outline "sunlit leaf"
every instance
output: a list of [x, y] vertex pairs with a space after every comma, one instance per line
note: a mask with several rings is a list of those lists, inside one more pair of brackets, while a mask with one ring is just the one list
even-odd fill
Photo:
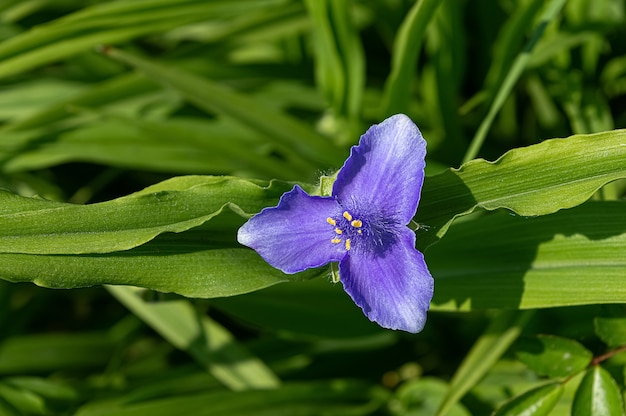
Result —
[[523, 415], [534, 416], [548, 416], [556, 405], [563, 392], [563, 386], [559, 383], [551, 383], [532, 389], [525, 393], [512, 399], [496, 411], [492, 416], [519, 416]]
[[418, 246], [425, 247], [443, 236], [455, 217], [473, 212], [477, 207], [489, 210], [505, 208], [523, 216], [545, 215], [581, 204], [605, 184], [620, 178], [626, 178], [626, 130], [617, 130], [589, 135], [578, 135], [563, 139], [547, 140], [539, 144], [509, 151], [495, 162], [488, 162], [480, 159], [468, 162], [459, 169], [452, 169], [435, 176], [426, 178], [417, 217], [418, 222], [428, 227], [418, 233]]
[[583, 205], [546, 216], [525, 218], [501, 212], [486, 215], [453, 225], [445, 238], [426, 252], [426, 260], [435, 279], [437, 288], [433, 302], [436, 308], [448, 309], [513, 308], [534, 308], [602, 303], [626, 303], [626, 289], [623, 283], [626, 264], [626, 204], [620, 201], [589, 201]]
[[589, 415], [600, 416], [624, 416], [624, 410], [622, 398], [620, 390], [610, 373], [600, 366], [597, 365], [590, 368], [585, 375], [582, 380], [575, 395], [572, 407], [572, 416], [585, 416]]
[[203, 224], [223, 211], [232, 209], [243, 215], [256, 213], [266, 206], [275, 204], [282, 193], [290, 189], [292, 185], [276, 181], [272, 182], [253, 181], [231, 177], [214, 177], [188, 176], [171, 179], [149, 187], [131, 195], [106, 202], [88, 205], [78, 205], [21, 197], [5, 191], [0, 191], [0, 253], [57, 254], [103, 253], [133, 248], [144, 243], [165, 232], [181, 232]]

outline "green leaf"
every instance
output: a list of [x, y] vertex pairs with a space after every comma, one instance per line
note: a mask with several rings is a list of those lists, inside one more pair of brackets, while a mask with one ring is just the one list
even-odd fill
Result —
[[441, 2], [437, 0], [420, 0], [415, 3], [400, 26], [393, 45], [391, 71], [385, 83], [382, 108], [383, 116], [388, 116], [398, 113], [408, 113], [410, 97], [413, 91], [411, 87], [417, 64], [417, 59], [421, 50], [422, 42], [428, 26]]
[[136, 1], [128, 7], [126, 1], [122, 0], [95, 5], [39, 26], [32, 30], [6, 40], [0, 44], [0, 78], [18, 74], [49, 63], [54, 62], [91, 49], [96, 45], [121, 42], [151, 33], [162, 33], [180, 26], [213, 18], [220, 13], [222, 17], [236, 15], [244, 7], [248, 10], [260, 7], [272, 6], [283, 2], [274, 0], [237, 2], [237, 4], [227, 1], [215, 1], [209, 3], [197, 0], [150, 0]]
[[[446, 393], [448, 388], [445, 382], [439, 379], [432, 377], [424, 377], [418, 379], [409, 381], [403, 384], [397, 389], [394, 400], [390, 401], [389, 407], [392, 415], [403, 416], [407, 415], [416, 416], [431, 416], [436, 412], [439, 405]], [[469, 416], [470, 414], [464, 406], [457, 402], [446, 414], [449, 416]]]
[[250, 171], [256, 176], [274, 178], [295, 178], [303, 173], [299, 168], [276, 158], [262, 157], [256, 152], [251, 152], [250, 148], [259, 144], [254, 133], [235, 124], [221, 121], [204, 122], [187, 118], [179, 118], [162, 121], [124, 119], [119, 118], [96, 123], [61, 134], [56, 140], [29, 147], [9, 159], [3, 166], [3, 170], [9, 173], [19, 171], [40, 169], [68, 162], [81, 161], [132, 169], [140, 169], [179, 174], [220, 174], [236, 171]]
[[250, 354], [243, 346], [238, 343], [226, 329], [206, 316], [199, 315], [189, 300], [181, 300], [157, 302], [147, 302], [142, 299], [138, 290], [129, 287], [117, 286], [109, 286], [108, 290], [122, 303], [174, 346], [189, 353], [198, 363], [209, 370], [211, 374], [230, 388], [234, 390], [240, 390], [254, 388], [276, 388], [279, 384], [279, 380], [260, 360]]
[[444, 415], [456, 405], [460, 399], [478, 383], [518, 337], [531, 316], [531, 312], [525, 312], [499, 311], [492, 319], [485, 331], [474, 344], [456, 371], [451, 380], [448, 391], [437, 411], [437, 415]]
[[211, 299], [211, 306], [223, 311], [249, 325], [265, 330], [285, 332], [311, 337], [346, 338], [363, 337], [382, 333], [381, 328], [364, 317], [362, 312], [344, 291], [342, 285], [333, 284], [326, 278], [318, 278], [287, 285], [277, 285], [257, 292], [233, 297]]
[[563, 392], [563, 386], [559, 383], [551, 383], [532, 389], [519, 396], [514, 398], [498, 409], [492, 416], [548, 416], [552, 410], [556, 405]]
[[595, 331], [599, 338], [603, 341], [610, 347], [616, 347], [626, 345], [626, 317], [621, 316], [619, 317], [598, 317], [594, 319]]
[[32, 415], [40, 415], [44, 416], [51, 413], [46, 407], [44, 400], [36, 394], [30, 391], [17, 388], [0, 382], [0, 396], [23, 414]]
[[65, 120], [76, 115], [71, 109], [76, 108], [93, 108], [111, 106], [117, 109], [123, 106], [125, 101], [127, 102], [139, 95], [152, 93], [159, 85], [138, 73], [128, 73], [107, 80], [98, 84], [93, 84], [88, 88], [83, 89], [82, 93], [77, 94], [67, 99], [46, 107], [39, 111], [6, 125], [2, 126], [2, 131], [9, 131], [31, 129], [45, 126], [49, 128], [50, 124]]
[[352, 5], [349, 1], [341, 0], [337, 1], [319, 0], [305, 1], [311, 19], [313, 23], [313, 32], [316, 49], [316, 76], [320, 87], [324, 92], [331, 106], [337, 115], [350, 118], [358, 115], [361, 106], [364, 82], [364, 60], [362, 47], [357, 33], [352, 23], [349, 11]]
[[15, 336], [7, 339], [0, 343], [0, 374], [23, 374], [33, 372], [41, 373], [66, 369], [81, 369], [95, 367], [105, 367], [116, 347], [115, 341], [107, 333], [101, 332], [83, 333], [73, 334], [48, 334]]
[[163, 292], [172, 292], [188, 297], [207, 298], [236, 295], [261, 289], [279, 283], [315, 277], [323, 271], [316, 269], [293, 275], [287, 275], [269, 265], [252, 250], [243, 248], [228, 248], [212, 249], [207, 242], [188, 242], [185, 237], [180, 240], [152, 242], [131, 250], [104, 254], [56, 255], [0, 254], [0, 278], [13, 282], [31, 282], [44, 287], [67, 289], [107, 284], [138, 286]]
[[22, 197], [0, 190], [0, 253], [49, 254], [68, 254], [101, 253], [130, 249], [144, 243], [165, 232], [181, 232], [203, 224], [227, 208], [243, 216], [255, 213], [267, 206], [275, 204], [280, 196], [291, 188], [290, 184], [275, 181], [271, 182], [253, 181], [231, 177], [216, 177], [188, 176], [170, 179], [133, 194], [110, 201], [89, 205], [75, 205]]
[[572, 416], [585, 416], [589, 415], [600, 416], [622, 416], [625, 414], [620, 389], [610, 373], [600, 366], [592, 366], [587, 372], [583, 378], [576, 392], [572, 406]]
[[[5, 203], [0, 209], [0, 219], [10, 225], [0, 239], [9, 253], [0, 253], [0, 278], [14, 282], [32, 282], [44, 287], [71, 288], [108, 284], [139, 286], [163, 292], [174, 292], [184, 296], [204, 298], [235, 295], [261, 289], [277, 283], [312, 278], [324, 272], [320, 268], [289, 276], [270, 266], [253, 251], [236, 244], [236, 230], [246, 221], [243, 217], [275, 203], [280, 195], [292, 186], [274, 181], [269, 183], [224, 177], [189, 176], [170, 179], [123, 198], [99, 204], [81, 206], [21, 197], [0, 191]], [[178, 233], [161, 235], [157, 240], [144, 243], [169, 230]], [[219, 214], [219, 221], [205, 222]], [[211, 205], [211, 194], [218, 198]]]
[[3, 380], [7, 385], [20, 389], [32, 392], [48, 401], [55, 402], [71, 403], [75, 402], [80, 398], [77, 389], [59, 380], [53, 380], [41, 377], [25, 376], [16, 376], [14, 377], [8, 377]]
[[22, 120], [40, 112], [42, 108], [55, 105], [59, 102], [80, 92], [84, 89], [84, 85], [78, 83], [45, 78], [33, 81], [16, 84], [11, 87], [6, 89], [0, 97], [0, 120], [7, 121]]
[[505, 212], [497, 212], [454, 224], [445, 238], [426, 252], [426, 260], [435, 279], [437, 288], [433, 301], [433, 309], [461, 310], [488, 308], [519, 308], [523, 309], [588, 304], [626, 303], [626, 288], [623, 283], [626, 260], [626, 203], [622, 201], [590, 201], [580, 206], [546, 216], [526, 218], [511, 215]]
[[473, 139], [464, 159], [464, 163], [476, 157], [497, 114], [504, 104], [509, 96], [515, 84], [523, 72], [531, 55], [533, 49], [543, 34], [549, 23], [554, 20], [556, 16], [560, 11], [565, 3], [565, 0], [549, 0], [541, 16], [535, 27], [531, 36], [527, 44], [517, 57], [498, 87], [496, 94], [487, 114], [476, 131]]
[[139, 402], [115, 402], [107, 401], [88, 403], [76, 412], [76, 416], [103, 416], [107, 415], [126, 416], [169, 416], [173, 414], [204, 416], [270, 416], [281, 415], [316, 416], [320, 415], [331, 416], [354, 416], [370, 414], [377, 409], [386, 398], [386, 392], [362, 381], [350, 381], [336, 380], [332, 381], [287, 383], [279, 389], [269, 390], [251, 390], [240, 392], [219, 391]]
[[545, 215], [581, 204], [589, 198], [602, 186], [617, 179], [626, 178], [626, 130], [617, 130], [589, 135], [577, 135], [564, 139], [547, 140], [539, 144], [511, 150], [493, 163], [478, 159], [465, 163], [458, 169], [452, 169], [435, 176], [426, 178], [417, 217], [418, 222], [429, 227], [418, 231], [418, 246], [423, 248], [442, 238], [454, 218], [473, 212], [477, 207], [489, 210], [505, 208], [523, 216]]
[[210, 113], [216, 112], [234, 119], [261, 133], [288, 158], [314, 170], [317, 168], [316, 163], [320, 163], [335, 166], [341, 163], [331, 142], [314, 132], [314, 130], [289, 115], [275, 111], [258, 101], [225, 86], [189, 72], [152, 62], [116, 49], [108, 48], [104, 52], [109, 56], [141, 71], [150, 78], [174, 89], [191, 102]]
[[539, 335], [533, 338], [524, 338], [519, 341], [517, 345], [516, 352], [518, 359], [539, 375], [553, 378], [570, 376], [584, 370], [590, 363], [594, 355], [583, 346], [574, 340], [550, 335]]

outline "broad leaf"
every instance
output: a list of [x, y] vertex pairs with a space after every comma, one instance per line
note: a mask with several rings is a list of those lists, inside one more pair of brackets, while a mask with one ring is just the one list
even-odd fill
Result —
[[594, 319], [595, 333], [610, 347], [616, 347], [626, 345], [626, 317], [598, 317]]
[[572, 416], [585, 416], [589, 415], [600, 416], [623, 416], [624, 412], [623, 403], [620, 390], [617, 384], [611, 375], [605, 369], [600, 366], [594, 366], [587, 371], [576, 392], [572, 406]]
[[525, 393], [512, 399], [496, 411], [492, 416], [518, 416], [522, 415], [535, 416], [545, 416], [549, 415], [557, 403], [563, 392], [563, 386], [559, 383], [550, 383], [545, 385], [532, 389]]
[[524, 338], [519, 341], [517, 345], [516, 352], [517, 358], [539, 375], [546, 376], [553, 378], [570, 376], [584, 370], [590, 363], [593, 357], [592, 353], [579, 343], [573, 340], [556, 336], [542, 335], [532, 338]]

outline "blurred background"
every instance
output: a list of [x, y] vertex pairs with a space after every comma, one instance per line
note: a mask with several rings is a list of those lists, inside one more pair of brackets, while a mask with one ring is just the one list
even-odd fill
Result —
[[[99, 202], [126, 195], [170, 177], [189, 174], [222, 175], [316, 183], [320, 175], [335, 171], [367, 127], [394, 113], [406, 113], [417, 123], [428, 142], [427, 174], [433, 174], [478, 156], [492, 161], [510, 149], [534, 144], [548, 138], [610, 130], [626, 126], [626, 33], [624, 0], [486, 0], [482, 1], [336, 0], [197, 0], [76, 1], [72, 0], [1, 0], [0, 5], [0, 186], [17, 194], [79, 204]], [[64, 291], [0, 282], [0, 413], [8, 415], [136, 415], [147, 414], [310, 415], [351, 414], [432, 415], [446, 392], [446, 383], [491, 318], [490, 312], [454, 313], [432, 312], [424, 333], [413, 335], [381, 330], [367, 320], [342, 291], [322, 278], [302, 283], [297, 291], [283, 284], [250, 295], [187, 302], [208, 318], [228, 348], [207, 354], [177, 338], [126, 304], [111, 289], [97, 288]], [[523, 365], [507, 356], [449, 414], [488, 414], [500, 403], [538, 381]], [[526, 333], [548, 332], [584, 340], [592, 350], [596, 345], [591, 318], [599, 306], [544, 310], [526, 318]], [[171, 295], [143, 293], [145, 301], [181, 300]], [[623, 185], [610, 188], [616, 197], [623, 194]], [[241, 362], [254, 362], [253, 367], [240, 368]], [[254, 387], [272, 388], [260, 394]]]

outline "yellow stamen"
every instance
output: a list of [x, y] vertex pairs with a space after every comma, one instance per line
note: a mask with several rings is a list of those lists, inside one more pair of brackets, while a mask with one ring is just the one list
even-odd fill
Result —
[[362, 234], [362, 230], [358, 229], [360, 230], [357, 230], [358, 235], [359, 234]]
[[352, 221], [353, 217], [352, 216], [349, 212], [345, 211], [343, 213], [343, 217], [349, 221]]
[[336, 221], [330, 217], [329, 216], [326, 220], [329, 224], [334, 226], [335, 224], [336, 226]]
[[351, 241], [350, 239], [346, 239], [345, 244], [345, 249], [349, 251], [351, 247]]
[[334, 238], [336, 239], [332, 239], [331, 242], [331, 243], [336, 244], [340, 243], [342, 240], [338, 238]]
[[352, 221], [351, 220], [351, 225], [356, 228], [360, 228], [363, 225], [361, 220], [356, 219]]
[[335, 230], [336, 234], [337, 234], [341, 235], [343, 232], [341, 229], [337, 228], [335, 228]]

